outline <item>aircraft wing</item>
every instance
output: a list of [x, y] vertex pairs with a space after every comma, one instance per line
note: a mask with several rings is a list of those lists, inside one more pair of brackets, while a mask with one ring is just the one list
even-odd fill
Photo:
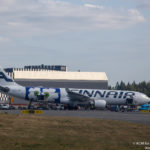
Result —
[[67, 92], [70, 99], [72, 101], [84, 102], [91, 101], [91, 98], [87, 97], [89, 96], [82, 95], [78, 93], [73, 92], [67, 88], [66, 87], [66, 92]]

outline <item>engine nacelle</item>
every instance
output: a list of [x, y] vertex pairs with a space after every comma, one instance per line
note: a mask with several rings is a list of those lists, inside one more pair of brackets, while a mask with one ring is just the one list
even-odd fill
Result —
[[104, 100], [94, 100], [94, 104], [95, 108], [97, 108], [104, 109], [106, 106], [106, 101]]

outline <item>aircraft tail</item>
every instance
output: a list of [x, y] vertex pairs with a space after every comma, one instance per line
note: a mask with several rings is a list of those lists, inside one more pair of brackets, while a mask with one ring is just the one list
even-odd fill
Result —
[[3, 88], [10, 86], [8, 85], [13, 85], [14, 83], [13, 79], [10, 78], [4, 70], [0, 67], [0, 90], [5, 90]]

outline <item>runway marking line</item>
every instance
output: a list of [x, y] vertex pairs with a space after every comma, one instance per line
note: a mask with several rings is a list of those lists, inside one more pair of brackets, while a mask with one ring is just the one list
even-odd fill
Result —
[[43, 110], [23, 110], [22, 109], [21, 114], [43, 114]]

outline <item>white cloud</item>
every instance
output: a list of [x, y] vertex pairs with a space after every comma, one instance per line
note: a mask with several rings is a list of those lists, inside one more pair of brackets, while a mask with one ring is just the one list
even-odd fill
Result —
[[129, 9], [128, 11], [132, 20], [133, 20], [133, 23], [136, 22], [134, 23], [139, 22], [144, 22], [145, 20], [145, 18], [141, 15], [137, 9]]
[[103, 6], [98, 5], [88, 4], [83, 5], [86, 7], [93, 8], [103, 9], [105, 7]]
[[33, 36], [38, 35], [53, 34], [68, 31], [76, 31], [83, 30], [81, 31], [92, 30], [98, 30], [104, 28], [117, 29], [126, 28], [136, 24], [144, 22], [145, 20], [144, 16], [136, 9], [118, 9], [108, 8], [104, 6], [98, 5], [89, 4], [87, 3], [83, 5], [74, 5], [68, 2], [52, 0], [0, 0], [1, 4], [0, 7], [0, 18], [1, 22], [0, 27], [0, 31], [2, 35], [19, 36], [27, 36], [31, 35]]

